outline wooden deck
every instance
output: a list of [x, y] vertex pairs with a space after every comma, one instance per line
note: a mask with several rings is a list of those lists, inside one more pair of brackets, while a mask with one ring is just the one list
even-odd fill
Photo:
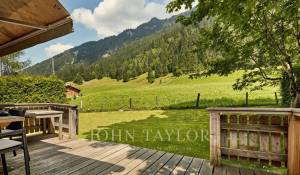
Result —
[[[31, 160], [31, 174], [42, 174], [69, 175], [67, 174], [77, 175], [82, 174], [89, 175], [124, 174], [128, 174], [132, 175], [137, 174], [159, 174], [163, 175], [170, 174], [189, 174], [194, 175], [198, 174], [203, 175], [263, 175], [267, 173], [250, 170], [231, 167], [211, 167], [208, 161], [206, 160], [173, 154], [160, 151], [136, 147], [124, 144], [118, 144], [99, 142], [90, 142], [86, 140], [80, 139], [70, 141], [66, 140], [60, 140], [56, 137], [52, 138], [38, 138], [34, 137], [29, 139], [29, 145]], [[17, 157], [13, 157], [13, 154], [7, 156], [10, 175], [19, 175], [24, 174], [23, 157], [21, 153], [18, 153]], [[2, 174], [2, 167], [0, 167], [0, 174]]]

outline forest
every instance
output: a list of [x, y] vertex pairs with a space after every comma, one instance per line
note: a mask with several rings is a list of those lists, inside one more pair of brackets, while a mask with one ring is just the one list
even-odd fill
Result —
[[145, 37], [126, 44], [113, 53], [98, 60], [95, 64], [90, 65], [84, 64], [70, 65], [65, 65], [57, 74], [57, 76], [65, 81], [73, 81], [76, 83], [80, 84], [84, 81], [88, 81], [96, 78], [100, 79], [104, 77], [108, 77], [126, 82], [144, 73], [148, 73], [148, 80], [151, 84], [156, 78], [164, 76], [172, 72], [174, 76], [179, 76], [183, 74], [197, 72], [201, 71], [201, 65], [197, 55], [195, 43], [196, 43], [199, 30], [205, 24], [201, 23], [193, 26], [184, 26], [180, 24], [175, 24], [165, 28], [160, 31]]

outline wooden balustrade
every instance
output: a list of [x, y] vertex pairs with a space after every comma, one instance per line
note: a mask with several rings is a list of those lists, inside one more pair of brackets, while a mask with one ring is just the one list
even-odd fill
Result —
[[300, 109], [288, 108], [211, 108], [207, 110], [210, 112], [210, 154], [211, 164], [216, 165], [221, 164], [221, 159], [255, 161], [277, 166], [287, 166], [289, 175], [299, 175], [300, 173]]
[[[22, 103], [20, 104], [0, 104], [0, 109], [7, 108], [17, 108], [29, 110], [52, 110], [63, 111], [63, 132], [67, 132], [69, 135], [71, 139], [75, 138], [78, 133], [78, 113], [77, 106], [75, 105], [62, 104], [50, 103]], [[24, 126], [26, 129], [28, 134], [29, 133], [34, 133], [43, 131], [44, 123], [41, 119], [27, 118], [26, 118], [24, 122]], [[57, 130], [58, 128], [58, 121], [54, 121], [54, 126]]]

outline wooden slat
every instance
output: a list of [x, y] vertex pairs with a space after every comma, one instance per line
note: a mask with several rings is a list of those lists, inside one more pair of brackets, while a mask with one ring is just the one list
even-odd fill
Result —
[[143, 154], [147, 153], [148, 150], [144, 149], [142, 149], [132, 155], [128, 157], [127, 157], [121, 161], [107, 169], [103, 171], [102, 172], [97, 169], [97, 168], [89, 172], [88, 174], [95, 174], [102, 175], [113, 174], [125, 169], [124, 167], [136, 159], [137, 159], [143, 155]]
[[184, 156], [174, 155], [156, 174], [159, 175], [163, 175], [170, 174], [181, 160], [183, 157]]
[[[93, 149], [87, 149], [83, 156], [74, 154], [72, 154], [72, 157], [63, 162], [59, 162], [48, 167], [41, 171], [44, 174], [55, 174], [66, 169], [67, 167], [71, 167], [75, 166], [80, 163], [84, 161], [87, 161], [91, 156], [94, 157], [98, 150], [97, 151], [97, 148]], [[120, 145], [115, 149], [120, 149], [126, 146], [127, 145]]]
[[143, 172], [149, 167], [155, 163], [158, 159], [162, 157], [165, 153], [161, 151], [159, 151], [157, 152], [148, 159], [146, 159], [148, 160], [141, 163], [141, 164], [136, 167], [127, 174], [131, 175], [137, 175], [142, 173]]
[[195, 175], [199, 173], [202, 166], [204, 160], [203, 159], [193, 158], [193, 159], [190, 165], [185, 174], [188, 175]]
[[164, 166], [167, 161], [168, 163], [168, 160], [174, 155], [170, 153], [167, 153], [165, 154], [156, 162], [145, 171], [142, 174], [146, 175], [154, 173], [152, 174], [155, 174], [158, 170], [159, 172], [160, 168]]
[[213, 170], [213, 166], [211, 166], [209, 162], [205, 160], [205, 162], [204, 160], [201, 168], [201, 169], [199, 173], [199, 175], [212, 175]]
[[269, 132], [280, 133], [282, 132], [287, 133], [287, 126], [268, 125], [256, 124], [246, 125], [240, 124], [223, 124], [221, 127], [221, 129], [239, 130], [244, 131], [261, 132]]
[[[102, 155], [104, 156], [100, 161], [96, 161], [84, 167], [73, 172], [69, 172], [73, 175], [77, 175], [86, 174], [92, 171], [92, 170], [96, 171], [101, 172], [117, 163], [141, 150], [141, 148], [137, 148], [133, 147], [131, 151], [126, 150], [124, 150], [129, 152], [125, 153], [123, 149], [121, 150], [116, 151], [111, 151], [109, 150]], [[96, 169], [98, 170], [95, 170]]]
[[268, 160], [281, 161], [286, 161], [287, 157], [287, 155], [285, 154], [279, 154], [267, 152], [256, 151], [244, 150], [237, 149], [225, 148], [221, 148], [222, 154], [228, 155], [239, 156], [253, 158]]
[[[70, 168], [67, 169], [56, 174], [59, 175], [65, 175], [73, 173], [81, 169], [84, 168], [88, 167], [88, 166], [93, 164], [97, 164], [100, 166], [94, 166], [98, 168], [101, 166], [105, 165], [106, 167], [111, 166], [112, 166], [114, 162], [112, 162], [112, 160], [116, 160], [116, 157], [120, 158], [118, 160], [126, 157], [126, 156], [129, 152], [133, 152], [134, 153], [140, 149], [129, 147], [125, 147], [119, 150], [118, 150], [112, 154], [108, 155], [107, 150], [107, 149], [100, 153], [97, 153], [97, 156], [92, 159], [90, 159]], [[104, 161], [104, 159], [109, 161], [102, 162]]]
[[[146, 152], [142, 155], [136, 159], [135, 159], [131, 161], [129, 161], [129, 163], [122, 168], [122, 167], [118, 169], [117, 168], [115, 169], [113, 174], [118, 175], [122, 175], [127, 174], [136, 167], [145, 161], [148, 161], [146, 160], [157, 152], [158, 151], [152, 150], [147, 150], [147, 152]], [[111, 168], [110, 170], [112, 170]], [[103, 174], [105, 174], [104, 172]]]
[[235, 167], [231, 167], [230, 166], [226, 167], [226, 174], [229, 175], [240, 175], [239, 168]]
[[226, 171], [227, 173], [226, 168], [225, 166], [224, 166], [216, 166], [214, 169], [213, 175], [226, 175]]
[[190, 157], [184, 156], [176, 167], [172, 172], [171, 174], [174, 175], [182, 175], [186, 174], [186, 172], [190, 165], [193, 159], [194, 158]]

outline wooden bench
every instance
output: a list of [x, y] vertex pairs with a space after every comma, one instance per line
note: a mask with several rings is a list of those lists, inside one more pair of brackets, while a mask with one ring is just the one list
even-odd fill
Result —
[[48, 128], [48, 133], [55, 133], [55, 126], [57, 126], [55, 123], [55, 118], [59, 119], [58, 120], [59, 135], [59, 139], [62, 139], [63, 137], [62, 128], [63, 122], [62, 124], [63, 116], [63, 111], [47, 110], [27, 110], [25, 116], [26, 117], [28, 118], [41, 119], [43, 123], [43, 133], [45, 134], [47, 129], [46, 126], [47, 126], [46, 123], [47, 123], [46, 119], [50, 119], [50, 124]]

